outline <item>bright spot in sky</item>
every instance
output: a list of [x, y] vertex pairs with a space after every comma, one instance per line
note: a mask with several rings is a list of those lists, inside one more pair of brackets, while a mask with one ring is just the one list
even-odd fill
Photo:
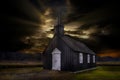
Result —
[[67, 31], [76, 31], [77, 29], [77, 27], [75, 26], [71, 26], [73, 27], [69, 26], [71, 27], [65, 26], [64, 30]]
[[47, 15], [45, 16], [50, 15], [51, 11], [51, 9], [49, 8], [45, 11], [44, 15]]
[[80, 35], [79, 38], [88, 39], [91, 37], [88, 35]]
[[70, 23], [65, 25], [65, 26], [64, 30], [67, 31], [77, 31], [78, 29], [82, 24], [83, 23], [76, 22], [72, 22]]
[[83, 34], [89, 35], [91, 32], [89, 31], [83, 31]]
[[46, 18], [45, 23], [50, 23], [54, 20], [52, 19], [47, 19]]
[[75, 34], [66, 33], [66, 34], [76, 37], [84, 39], [89, 39], [91, 37], [89, 35], [85, 35]]
[[48, 39], [49, 38], [53, 38], [54, 35], [52, 34], [47, 34]]

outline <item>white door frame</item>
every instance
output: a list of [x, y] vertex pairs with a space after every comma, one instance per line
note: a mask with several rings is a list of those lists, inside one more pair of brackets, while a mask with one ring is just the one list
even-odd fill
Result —
[[60, 72], [61, 68], [61, 51], [59, 49], [55, 48], [52, 53], [52, 70], [59, 70]]

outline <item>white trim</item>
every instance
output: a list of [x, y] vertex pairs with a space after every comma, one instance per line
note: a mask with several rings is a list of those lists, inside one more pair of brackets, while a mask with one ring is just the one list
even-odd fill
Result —
[[87, 57], [87, 63], [90, 63], [90, 54], [88, 54]]
[[79, 53], [79, 63], [83, 63], [83, 53]]
[[61, 54], [61, 51], [59, 49], [55, 48], [52, 53], [52, 54], [56, 53]]
[[60, 72], [61, 68], [61, 51], [59, 49], [55, 48], [52, 53], [52, 70], [59, 70]]
[[93, 55], [93, 63], [97, 62], [95, 60], [95, 55]]

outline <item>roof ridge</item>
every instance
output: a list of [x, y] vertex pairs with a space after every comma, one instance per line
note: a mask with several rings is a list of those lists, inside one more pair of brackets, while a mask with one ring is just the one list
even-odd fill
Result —
[[90, 49], [83, 43], [68, 36], [63, 36], [61, 37], [64, 42], [71, 48], [76, 51], [80, 51], [82, 52], [89, 53], [87, 52], [94, 54], [94, 52]]

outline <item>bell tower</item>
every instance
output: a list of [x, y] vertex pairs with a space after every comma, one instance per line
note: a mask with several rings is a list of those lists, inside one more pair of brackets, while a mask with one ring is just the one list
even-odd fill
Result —
[[59, 35], [63, 36], [64, 34], [64, 26], [62, 20], [62, 14], [60, 12], [57, 16], [57, 21], [55, 27], [54, 25], [54, 29], [55, 35]]

